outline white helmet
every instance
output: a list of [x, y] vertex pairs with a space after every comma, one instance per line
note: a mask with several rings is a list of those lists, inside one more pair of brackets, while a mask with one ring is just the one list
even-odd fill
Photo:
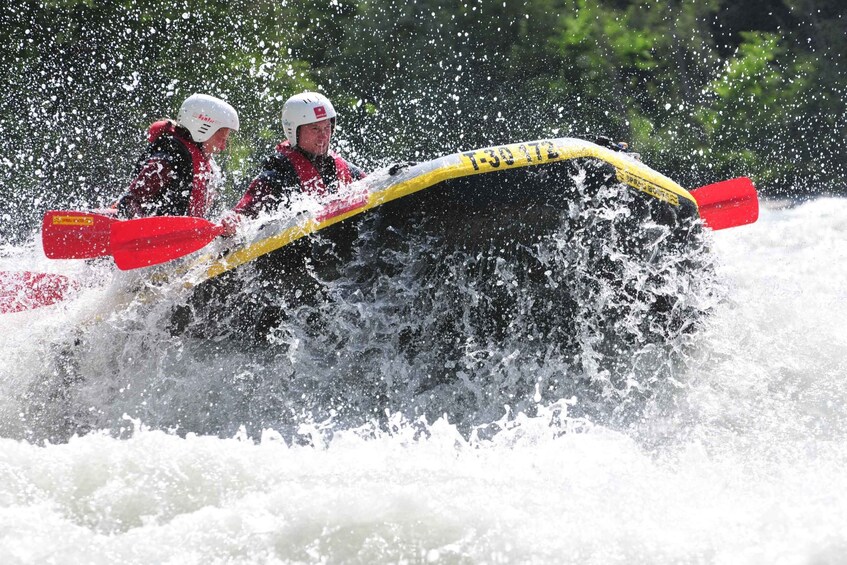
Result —
[[330, 119], [334, 129], [336, 113], [329, 99], [321, 94], [313, 92], [305, 92], [291, 97], [285, 102], [282, 112], [282, 118], [284, 133], [292, 146], [296, 146], [298, 141], [297, 131], [299, 126]]
[[239, 127], [239, 120], [236, 110], [228, 103], [215, 97], [203, 94], [193, 94], [184, 101], [177, 116], [177, 122], [189, 131], [193, 140], [199, 143], [207, 141], [221, 128], [227, 128], [238, 131]]

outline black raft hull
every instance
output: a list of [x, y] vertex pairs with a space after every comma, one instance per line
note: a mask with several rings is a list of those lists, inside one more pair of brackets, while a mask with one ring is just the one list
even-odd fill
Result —
[[[355, 301], [357, 311], [394, 304], [393, 308], [416, 317], [415, 309], [440, 310], [464, 317], [464, 323], [448, 322], [449, 330], [422, 329], [413, 322], [395, 319], [399, 331], [406, 329], [415, 341], [428, 331], [448, 335], [448, 344], [499, 338], [508, 333], [518, 317], [543, 339], [566, 339], [576, 331], [574, 320], [596, 293], [610, 292], [649, 302], [651, 313], [672, 312], [679, 297], [671, 293], [637, 297], [644, 290], [644, 277], [679, 276], [679, 271], [702, 268], [690, 249], [700, 249], [697, 204], [685, 189], [635, 159], [582, 140], [554, 139], [507, 145], [451, 155], [432, 161], [378, 172], [312, 213], [267, 223], [250, 240], [193, 257], [180, 268], [179, 280], [193, 291], [175, 319], [175, 328], [245, 337], [252, 343], [267, 343], [268, 336], [300, 314], [322, 332], [331, 317]], [[677, 311], [667, 323], [677, 327], [687, 323]], [[645, 267], [643, 278], [629, 274], [633, 265]], [[672, 255], [673, 273], [661, 264]], [[626, 306], [615, 306], [614, 311], [626, 318]]]

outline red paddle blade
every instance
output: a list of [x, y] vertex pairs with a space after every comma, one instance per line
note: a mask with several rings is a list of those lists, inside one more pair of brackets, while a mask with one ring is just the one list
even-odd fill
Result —
[[714, 230], [718, 230], [752, 223], [757, 220], [759, 208], [756, 190], [751, 180], [745, 176], [708, 185], [689, 191], [697, 202], [700, 216], [708, 227]]
[[117, 222], [112, 225], [110, 243], [112, 254], [119, 269], [126, 270], [150, 266], [166, 262], [189, 254], [203, 247], [224, 231], [222, 227], [201, 218], [164, 216], [137, 219]]
[[44, 217], [42, 225], [42, 242], [45, 255], [52, 259], [68, 259], [91, 258], [109, 255], [109, 241], [111, 225], [118, 221], [114, 218], [88, 212], [70, 211], [48, 211]]
[[0, 272], [0, 313], [6, 313], [17, 312], [50, 305], [63, 300], [69, 293], [79, 289], [79, 283], [63, 275], [44, 273], [20, 272]]

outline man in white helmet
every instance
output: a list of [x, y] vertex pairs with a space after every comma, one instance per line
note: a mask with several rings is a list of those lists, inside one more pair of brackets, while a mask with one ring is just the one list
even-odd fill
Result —
[[227, 217], [223, 222], [228, 234], [233, 233], [240, 216], [255, 217], [261, 212], [272, 212], [287, 203], [291, 192], [297, 190], [316, 196], [323, 196], [337, 191], [342, 186], [365, 177], [365, 173], [333, 152], [329, 148], [336, 121], [336, 113], [330, 101], [320, 93], [307, 92], [291, 96], [284, 105], [282, 113], [283, 128], [287, 139], [276, 147], [275, 152], [264, 161], [260, 174], [252, 181], [243, 197], [232, 210], [236, 213]]
[[127, 191], [116, 203], [118, 215], [125, 218], [169, 215], [205, 217], [212, 205], [215, 194], [215, 185], [220, 179], [220, 170], [212, 157], [225, 149], [229, 132], [240, 129], [236, 110], [225, 101], [205, 94], [194, 94], [184, 101], [175, 120], [166, 119], [155, 122], [148, 129], [148, 147], [136, 167], [135, 176]]

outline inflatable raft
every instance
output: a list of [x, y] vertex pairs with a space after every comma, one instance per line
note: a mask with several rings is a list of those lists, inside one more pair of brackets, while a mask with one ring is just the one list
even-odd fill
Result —
[[[228, 315], [229, 325], [258, 327], [262, 333], [299, 305], [329, 300], [325, 292], [327, 284], [340, 280], [355, 281], [358, 292], [369, 292], [368, 286], [398, 270], [398, 265], [386, 267], [384, 258], [408, 247], [410, 240], [431, 242], [435, 262], [458, 252], [471, 262], [484, 255], [511, 263], [525, 261], [536, 245], [553, 236], [576, 238], [591, 246], [593, 240], [613, 241], [621, 252], [645, 262], [656, 261], [661, 249], [680, 250], [700, 231], [697, 202], [687, 190], [629, 154], [578, 139], [562, 138], [503, 145], [453, 154], [429, 162], [401, 164], [379, 171], [310, 211], [283, 219], [269, 220], [248, 237], [234, 242], [221, 240], [180, 264], [168, 278], [192, 289], [192, 297], [180, 312], [190, 318]], [[437, 265], [420, 266], [422, 276], [437, 269]], [[603, 214], [615, 216], [609, 222], [595, 221]], [[541, 266], [527, 267], [528, 277]]]

